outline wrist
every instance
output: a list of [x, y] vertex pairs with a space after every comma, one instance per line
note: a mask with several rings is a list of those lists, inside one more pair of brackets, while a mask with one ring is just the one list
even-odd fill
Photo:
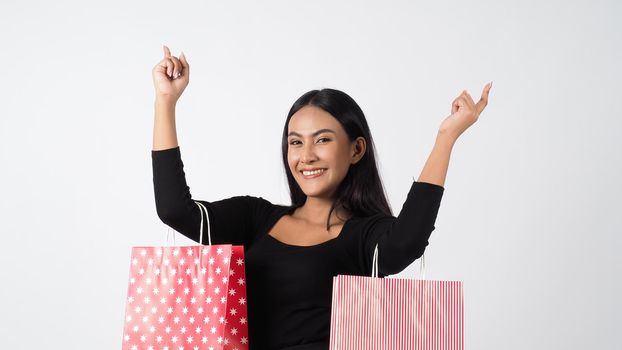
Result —
[[447, 131], [443, 130], [439, 130], [437, 134], [436, 143], [437, 145], [446, 146], [450, 148], [452, 148], [455, 143], [457, 139], [457, 137], [456, 137]]
[[177, 101], [177, 99], [171, 96], [165, 95], [156, 95], [156, 97], [154, 103], [156, 107], [162, 107], [175, 108]]

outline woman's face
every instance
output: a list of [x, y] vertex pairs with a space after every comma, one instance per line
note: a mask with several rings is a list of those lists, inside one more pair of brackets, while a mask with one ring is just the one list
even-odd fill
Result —
[[[330, 114], [320, 108], [308, 105], [302, 108], [291, 117], [288, 126], [288, 161], [291, 172], [304, 193], [309, 197], [317, 197], [332, 199], [337, 188], [346, 175], [350, 166], [358, 161], [365, 152], [365, 141], [363, 137], [359, 137], [354, 142], [350, 142], [347, 134], [339, 122]], [[305, 176], [302, 171], [320, 169], [320, 173], [314, 173]]]

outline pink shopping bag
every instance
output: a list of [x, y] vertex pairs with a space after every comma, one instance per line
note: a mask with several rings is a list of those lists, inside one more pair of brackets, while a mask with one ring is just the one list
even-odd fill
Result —
[[378, 278], [378, 248], [376, 244], [372, 269], [372, 277], [343, 275], [338, 275], [333, 278], [333, 286], [330, 333], [330, 350], [371, 349], [379, 350], [412, 349], [463, 349], [463, 281], [424, 280], [424, 255], [421, 262], [421, 279]]
[[209, 245], [152, 247], [132, 247], [122, 343], [122, 350], [154, 349], [186, 349], [190, 350], [207, 349], [228, 349], [247, 350], [249, 345], [248, 339], [244, 253], [243, 246], [224, 245], [211, 245], [211, 237], [209, 231], [209, 217], [203, 204], [195, 201], [201, 211], [201, 221], [200, 242], [202, 242], [203, 226], [203, 209], [207, 215]]

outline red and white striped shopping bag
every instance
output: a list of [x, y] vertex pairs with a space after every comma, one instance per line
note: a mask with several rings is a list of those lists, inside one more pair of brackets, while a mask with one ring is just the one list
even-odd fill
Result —
[[330, 350], [372, 349], [376, 350], [417, 349], [457, 349], [462, 350], [464, 342], [463, 335], [463, 281], [424, 280], [424, 256], [421, 262], [422, 279], [377, 278], [378, 268], [377, 263], [378, 249], [376, 245], [372, 269], [372, 277], [343, 275], [338, 275], [333, 278], [333, 285], [330, 336]]
[[[132, 247], [132, 252], [126, 304], [122, 346], [122, 350], [189, 349], [230, 349], [247, 350], [249, 345], [248, 336], [245, 274], [243, 246], [236, 246], [228, 244], [211, 245], [208, 216], [208, 229], [209, 245], [152, 247]], [[203, 210], [201, 210], [201, 228], [199, 242], [203, 241]], [[202, 208], [207, 212], [203, 204], [195, 201]]]

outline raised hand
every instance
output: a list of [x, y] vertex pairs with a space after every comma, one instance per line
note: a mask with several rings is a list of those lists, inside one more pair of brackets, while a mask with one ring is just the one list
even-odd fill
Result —
[[179, 58], [172, 56], [168, 47], [164, 45], [164, 57], [152, 70], [153, 81], [157, 99], [167, 100], [171, 102], [176, 103], [188, 84], [189, 80], [190, 68], [185, 56], [182, 52]]
[[484, 88], [480, 99], [476, 104], [468, 92], [465, 90], [452, 102], [451, 113], [442, 123], [439, 129], [439, 132], [445, 133], [456, 139], [469, 127], [477, 121], [479, 116], [487, 105], [489, 93], [492, 86], [492, 82], [489, 82]]

